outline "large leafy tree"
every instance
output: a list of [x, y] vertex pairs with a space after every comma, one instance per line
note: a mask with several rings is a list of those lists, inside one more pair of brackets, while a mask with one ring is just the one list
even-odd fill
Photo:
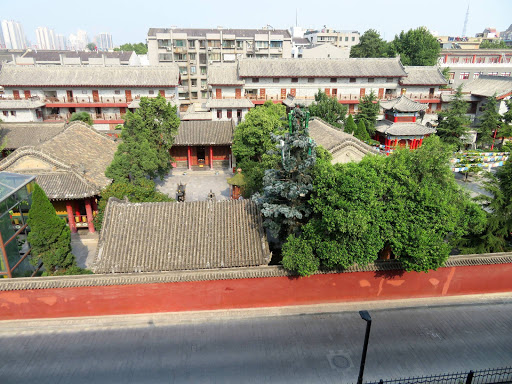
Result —
[[456, 146], [459, 150], [461, 148], [464, 142], [464, 137], [467, 133], [469, 129], [470, 120], [468, 116], [466, 115], [468, 110], [468, 103], [464, 100], [462, 92], [462, 86], [459, 86], [453, 96], [453, 98], [449, 105], [448, 109], [438, 113], [438, 121], [437, 134], [441, 139], [445, 143]]
[[57, 216], [55, 209], [40, 186], [35, 183], [32, 195], [32, 204], [28, 216], [28, 223], [30, 230], [27, 239], [31, 247], [31, 262], [36, 265], [41, 259], [47, 274], [53, 274], [60, 270], [65, 270], [76, 266], [75, 258], [71, 250], [71, 235], [70, 230], [63, 219]]
[[180, 121], [177, 115], [176, 107], [167, 102], [160, 94], [157, 98], [141, 98], [140, 107], [135, 113], [128, 112], [125, 116], [125, 121], [121, 135], [122, 140], [111, 164], [104, 174], [115, 181], [124, 181], [139, 182], [147, 177], [153, 179], [157, 177], [163, 178], [171, 168], [171, 159], [169, 151], [177, 134]]
[[233, 154], [237, 160], [237, 166], [241, 168], [244, 174], [246, 185], [244, 189], [245, 196], [249, 196], [258, 191], [262, 191], [264, 171], [267, 169], [275, 168], [279, 160], [279, 155], [271, 152], [275, 150], [275, 144], [272, 140], [271, 134], [282, 134], [284, 131], [286, 110], [284, 106], [279, 104], [273, 104], [272, 101], [267, 101], [263, 106], [251, 109], [245, 117], [245, 120], [238, 125], [235, 130], [232, 148]]
[[345, 268], [355, 264], [362, 265], [375, 261], [382, 250], [390, 249], [401, 262], [406, 270], [427, 271], [442, 266], [455, 244], [472, 229], [483, 229], [484, 214], [481, 208], [476, 204], [459, 188], [449, 167], [450, 149], [435, 136], [425, 140], [422, 147], [415, 151], [400, 150], [387, 157], [367, 156], [359, 163], [337, 164], [333, 166], [326, 162], [319, 162], [314, 171], [314, 185], [310, 203], [314, 211], [312, 218], [304, 227], [300, 237], [310, 248], [295, 240], [286, 247], [297, 249], [300, 258], [295, 259], [292, 252], [283, 253], [287, 263], [298, 273], [309, 274], [315, 266], [311, 259], [311, 251], [318, 260], [319, 267], [330, 269]]
[[483, 107], [483, 111], [482, 115], [478, 119], [478, 131], [477, 142], [484, 146], [488, 146], [492, 144], [494, 132], [499, 129], [499, 127], [501, 124], [501, 117], [498, 111], [498, 104], [495, 96], [487, 98], [487, 99]]
[[384, 58], [388, 57], [388, 43], [382, 39], [380, 35], [377, 31], [373, 29], [369, 29], [363, 33], [358, 44], [351, 47], [350, 57], [355, 58]]
[[360, 99], [359, 106], [359, 111], [355, 118], [355, 122], [359, 124], [360, 121], [363, 121], [366, 128], [370, 136], [373, 136], [375, 133], [375, 125], [379, 114], [380, 106], [379, 102], [373, 90], [370, 94], [364, 96]]
[[147, 44], [143, 43], [133, 43], [135, 44], [129, 43], [124, 43], [126, 44], [122, 44], [119, 48], [114, 48], [114, 51], [135, 51], [136, 54], [141, 55], [147, 54], [148, 50]]
[[70, 116], [69, 122], [80, 121], [84, 122], [89, 125], [92, 126], [93, 124], [93, 120], [90, 114], [84, 111], [80, 112], [76, 112], [72, 113], [71, 118]]
[[479, 47], [481, 49], [511, 49], [512, 47], [507, 45], [504, 40], [493, 41], [487, 40], [483, 40], [485, 41], [482, 41]]
[[335, 97], [329, 97], [324, 91], [319, 90], [317, 94], [315, 94], [315, 102], [309, 108], [311, 116], [315, 116], [319, 117], [328, 123], [339, 128], [341, 128], [345, 122], [346, 116], [348, 109], [345, 105], [340, 104]]
[[390, 44], [390, 55], [393, 56], [399, 54], [401, 59], [402, 64], [416, 66], [432, 66], [437, 64], [439, 52], [441, 51], [440, 45], [436, 38], [430, 33], [426, 27], [420, 27], [416, 29], [412, 29], [406, 32], [402, 31], [400, 34], [395, 36], [394, 40]]

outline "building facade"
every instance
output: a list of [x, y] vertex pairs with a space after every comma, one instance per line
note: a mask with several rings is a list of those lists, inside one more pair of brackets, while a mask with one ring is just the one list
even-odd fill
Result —
[[114, 46], [113, 42], [112, 35], [108, 33], [100, 33], [99, 35], [95, 36], [94, 41], [98, 50], [102, 51], [106, 51], [114, 49]]
[[2, 20], [1, 23], [2, 45], [0, 48], [13, 49], [26, 49], [27, 47], [26, 37], [25, 36], [22, 25], [18, 22], [6, 20]]
[[53, 50], [57, 49], [56, 38], [55, 34], [53, 29], [50, 29], [46, 27], [38, 27], [36, 30], [36, 35], [37, 45], [38, 49], [45, 50]]
[[319, 30], [309, 30], [304, 33], [304, 37], [306, 38], [314, 45], [327, 44], [325, 43], [331, 44], [339, 48], [346, 48], [350, 49], [354, 45], [359, 44], [360, 37], [360, 33], [358, 31], [344, 30], [339, 31], [328, 28], [326, 28]]
[[159, 65], [178, 64], [183, 86], [179, 90], [179, 96], [184, 111], [189, 103], [203, 102], [208, 98], [207, 77], [209, 66], [220, 63], [235, 63], [238, 58], [291, 58], [292, 43], [290, 33], [286, 30], [260, 29], [170, 29], [150, 28], [148, 34], [148, 56], [150, 65]]

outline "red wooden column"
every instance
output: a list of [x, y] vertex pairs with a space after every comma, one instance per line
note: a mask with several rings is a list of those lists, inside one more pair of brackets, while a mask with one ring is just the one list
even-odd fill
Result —
[[188, 146], [187, 151], [187, 159], [188, 169], [191, 169], [191, 148], [192, 147]]
[[421, 147], [423, 139], [422, 137], [419, 141], [418, 148]]
[[209, 146], [209, 157], [210, 169], [213, 169], [213, 146]]
[[94, 225], [93, 222], [93, 216], [91, 203], [91, 199], [89, 198], [87, 199], [85, 199], [85, 204], [87, 219], [89, 232], [94, 233], [95, 231]]
[[389, 150], [389, 140], [386, 136], [385, 138], [385, 149], [386, 151]]
[[72, 233], [76, 233], [77, 231], [76, 224], [73, 212], [73, 208], [70, 201], [67, 201], [66, 203], [66, 207], [68, 218], [69, 226]]

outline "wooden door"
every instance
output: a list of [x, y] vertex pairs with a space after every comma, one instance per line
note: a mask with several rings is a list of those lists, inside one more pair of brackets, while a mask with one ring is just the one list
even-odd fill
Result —
[[337, 98], [337, 89], [335, 88], [333, 89], [332, 90], [332, 96]]
[[18, 90], [13, 90], [13, 96], [15, 100], [20, 100], [20, 94]]
[[216, 90], [216, 97], [214, 98], [218, 99], [222, 99], [222, 89], [218, 88]]
[[365, 95], [365, 88], [360, 88], [360, 98], [364, 97]]
[[133, 100], [132, 97], [131, 90], [125, 90], [125, 94], [126, 102], [128, 103], [132, 101]]
[[282, 100], [286, 99], [287, 95], [286, 94], [286, 89], [281, 89], [281, 99], [284, 99]]
[[354, 114], [354, 108], [355, 110], [354, 105], [355, 104], [349, 104], [349, 112], [350, 114]]
[[241, 89], [237, 88], [235, 90], [235, 98], [237, 99], [241, 99]]
[[290, 93], [294, 98], [296, 95], [296, 89], [292, 88], [291, 90], [290, 88]]
[[165, 90], [159, 90], [160, 96], [165, 97]]
[[260, 91], [260, 99], [265, 99], [266, 95], [266, 90], [265, 88], [261, 88]]
[[330, 89], [328, 88], [325, 89], [325, 94], [328, 96], [330, 96]]
[[383, 88], [379, 88], [378, 94], [378, 98], [381, 99], [384, 97], [384, 90]]
[[24, 94], [25, 99], [30, 99], [31, 97], [31, 92], [30, 90], [26, 90], [25, 89]]
[[120, 114], [122, 115], [126, 114], [126, 108], [124, 107], [120, 107]]
[[68, 90], [66, 91], [67, 97], [67, 101], [69, 102], [73, 102], [73, 92], [72, 90]]
[[99, 91], [97, 90], [92, 90], [93, 100], [93, 102], [99, 102], [100, 100], [99, 95]]

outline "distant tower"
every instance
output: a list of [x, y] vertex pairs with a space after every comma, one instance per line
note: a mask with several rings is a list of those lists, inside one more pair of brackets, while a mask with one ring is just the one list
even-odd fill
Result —
[[464, 25], [462, 33], [462, 37], [466, 37], [467, 26], [469, 17], [469, 1], [468, 4]]

